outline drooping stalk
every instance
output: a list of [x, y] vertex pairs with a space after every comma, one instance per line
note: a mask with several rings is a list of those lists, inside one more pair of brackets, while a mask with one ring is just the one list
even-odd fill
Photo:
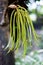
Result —
[[[25, 55], [27, 50], [28, 44], [29, 46], [32, 41], [32, 35], [35, 41], [36, 39], [37, 41], [38, 37], [34, 29], [34, 27], [30, 18], [29, 15], [28, 11], [23, 7], [22, 7], [18, 5], [15, 11], [15, 9], [14, 9], [11, 14], [10, 21], [10, 44], [9, 42], [6, 48], [10, 47], [9, 48], [9, 52], [15, 49], [18, 50], [21, 44], [22, 46], [23, 44], [24, 54]], [[17, 39], [16, 36], [14, 35], [16, 35], [15, 31], [17, 30]], [[15, 40], [16, 37], [16, 42]], [[22, 40], [22, 45], [21, 43]], [[15, 24], [16, 22], [16, 26]], [[31, 41], [30, 42], [30, 40], [31, 40]]]

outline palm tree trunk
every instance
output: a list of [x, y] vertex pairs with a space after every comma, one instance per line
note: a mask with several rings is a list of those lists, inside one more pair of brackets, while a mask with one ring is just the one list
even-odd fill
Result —
[[[8, 36], [9, 36], [9, 25], [7, 26], [6, 24], [4, 26], [3, 23], [4, 23], [4, 15], [3, 15], [4, 13], [3, 12], [4, 12], [4, 9], [6, 8], [7, 5], [6, 0], [0, 0], [0, 65], [15, 65], [14, 61], [16, 60], [14, 59], [14, 51], [10, 52], [8, 55], [7, 52], [8, 50], [4, 50], [5, 46], [7, 45], [8, 42]], [[7, 22], [9, 21], [7, 20]], [[3, 25], [3, 26], [2, 25]]]

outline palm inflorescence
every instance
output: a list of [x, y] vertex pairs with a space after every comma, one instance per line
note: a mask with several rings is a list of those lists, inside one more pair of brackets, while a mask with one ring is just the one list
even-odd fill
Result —
[[[8, 52], [12, 51], [14, 49], [19, 50], [17, 49], [21, 46], [19, 45], [22, 45], [24, 50], [24, 55], [26, 53], [28, 45], [30, 45], [33, 37], [34, 40], [37, 40], [38, 37], [34, 29], [31, 19], [30, 19], [28, 11], [23, 7], [22, 7], [18, 5], [17, 4], [17, 8], [12, 11], [10, 19], [10, 40], [6, 48], [10, 47], [9, 48], [9, 51]], [[30, 40], [31, 40], [31, 41], [30, 42]]]

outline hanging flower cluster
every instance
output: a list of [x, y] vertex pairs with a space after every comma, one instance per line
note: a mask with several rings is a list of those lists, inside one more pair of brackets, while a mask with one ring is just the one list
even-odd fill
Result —
[[[17, 51], [21, 44], [23, 44], [22, 45], [24, 49], [24, 55], [26, 53], [27, 49], [27, 47], [31, 44], [32, 38], [35, 40], [39, 39], [38, 38], [38, 37], [34, 29], [31, 19], [30, 19], [28, 11], [23, 7], [22, 7], [18, 5], [17, 4], [17, 8], [12, 11], [10, 19], [10, 39], [8, 44], [6, 48], [10, 47], [9, 48], [9, 51], [7, 52], [9, 52], [16, 49]], [[16, 40], [15, 41], [15, 39], [16, 39]], [[21, 42], [22, 42], [23, 43], [21, 43]]]

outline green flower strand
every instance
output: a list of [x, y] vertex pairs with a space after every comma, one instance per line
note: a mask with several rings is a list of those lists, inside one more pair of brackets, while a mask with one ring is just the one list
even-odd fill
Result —
[[[10, 47], [9, 48], [9, 49], [8, 53], [9, 52], [13, 50], [17, 51], [20, 47], [20, 45], [22, 45], [24, 50], [24, 53], [23, 53], [25, 56], [27, 49], [28, 45], [30, 45], [32, 41], [32, 37], [35, 41], [36, 39], [37, 41], [38, 37], [34, 29], [34, 27], [30, 18], [29, 15], [28, 11], [23, 7], [22, 7], [18, 5], [16, 10], [14, 9], [11, 14], [10, 21], [10, 39], [8, 44], [6, 48]], [[16, 35], [15, 31], [17, 30], [17, 39], [16, 36], [14, 35]], [[16, 42], [15, 40], [16, 37]], [[16, 22], [16, 26], [15, 24]], [[31, 41], [30, 42], [30, 40], [31, 40]], [[21, 42], [22, 42], [22, 43], [21, 44]]]

